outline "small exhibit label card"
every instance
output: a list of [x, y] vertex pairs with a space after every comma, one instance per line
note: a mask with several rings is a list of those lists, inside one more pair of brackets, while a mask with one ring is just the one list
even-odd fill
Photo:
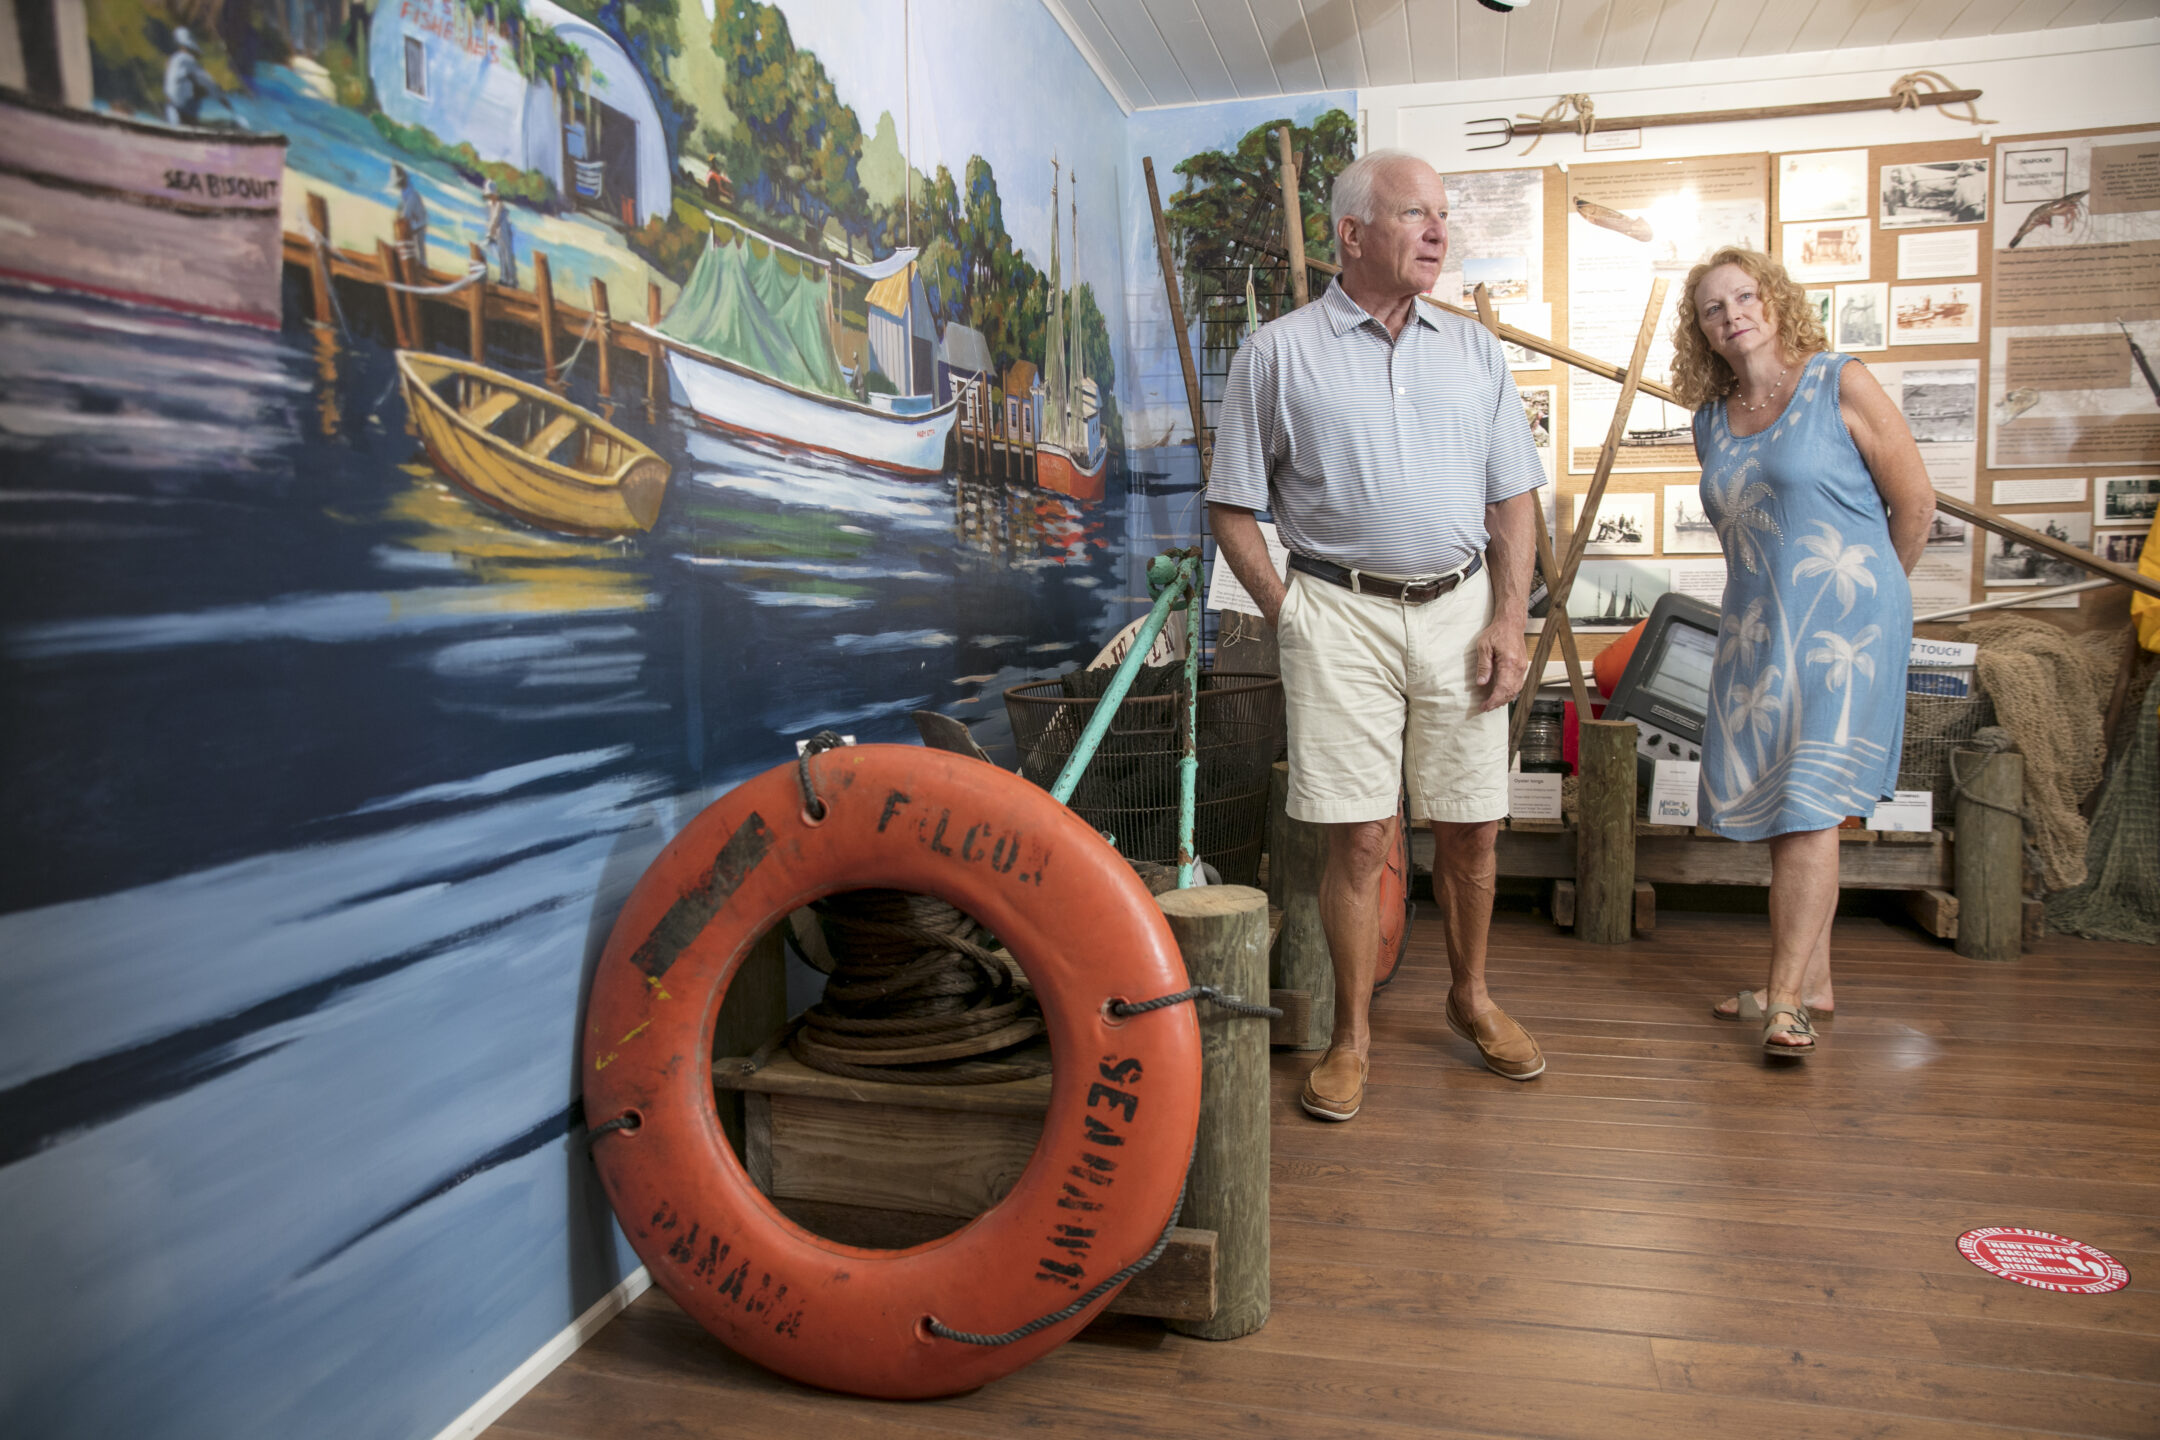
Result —
[[1893, 800], [1879, 803], [1869, 818], [1868, 828], [1879, 831], [1923, 832], [1933, 829], [1933, 793], [1929, 790], [1897, 790]]
[[1534, 773], [1512, 772], [1509, 776], [1509, 815], [1516, 819], [1558, 821], [1563, 818], [1562, 791], [1564, 776], [1554, 773]]
[[1649, 800], [1649, 821], [1656, 824], [1691, 825], [1698, 823], [1697, 810], [1700, 762], [1661, 759], [1656, 761]]

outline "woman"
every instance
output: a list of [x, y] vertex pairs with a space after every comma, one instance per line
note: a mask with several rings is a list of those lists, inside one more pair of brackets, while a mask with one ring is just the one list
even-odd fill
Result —
[[1702, 810], [1709, 826], [1732, 839], [1769, 841], [1772, 956], [1766, 989], [1743, 992], [1713, 1009], [1720, 1018], [1762, 1020], [1762, 1045], [1771, 1055], [1805, 1056], [1817, 1042], [1809, 1011], [1833, 1012], [1828, 936], [1838, 897], [1838, 825], [1848, 815], [1865, 815], [1894, 791], [1901, 746], [1912, 611], [1907, 575], [1921, 555], [1933, 511], [1933, 490], [1900, 411], [1865, 367], [1829, 352], [1814, 308], [1775, 259], [1729, 247], [1693, 269], [1679, 302], [1674, 379], [1681, 401], [1692, 406], [1703, 503], [1727, 557], [1728, 577], [1702, 757]]

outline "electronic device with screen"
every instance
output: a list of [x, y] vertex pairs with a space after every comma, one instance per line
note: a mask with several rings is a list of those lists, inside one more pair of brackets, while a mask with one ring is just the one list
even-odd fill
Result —
[[1649, 786], [1657, 759], [1699, 761], [1710, 700], [1709, 687], [1720, 622], [1720, 611], [1705, 602], [1672, 591], [1657, 600], [1642, 635], [1605, 708], [1603, 718], [1636, 720], [1639, 784]]

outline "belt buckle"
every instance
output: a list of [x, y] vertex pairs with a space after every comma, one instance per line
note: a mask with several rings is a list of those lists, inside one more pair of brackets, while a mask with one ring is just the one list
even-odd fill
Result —
[[1401, 602], [1408, 604], [1422, 604], [1439, 597], [1444, 591], [1448, 577], [1423, 577], [1402, 583]]

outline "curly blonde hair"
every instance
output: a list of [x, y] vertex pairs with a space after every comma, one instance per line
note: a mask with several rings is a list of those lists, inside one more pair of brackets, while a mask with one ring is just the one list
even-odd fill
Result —
[[1711, 348], [1699, 325], [1694, 296], [1699, 283], [1713, 270], [1728, 263], [1741, 269], [1757, 283], [1768, 320], [1776, 327], [1779, 344], [1788, 358], [1798, 360], [1828, 348], [1828, 340], [1816, 310], [1775, 257], [1736, 246], [1721, 249], [1690, 271], [1677, 301], [1672, 384], [1682, 404], [1692, 409], [1733, 392], [1738, 378], [1726, 361]]

